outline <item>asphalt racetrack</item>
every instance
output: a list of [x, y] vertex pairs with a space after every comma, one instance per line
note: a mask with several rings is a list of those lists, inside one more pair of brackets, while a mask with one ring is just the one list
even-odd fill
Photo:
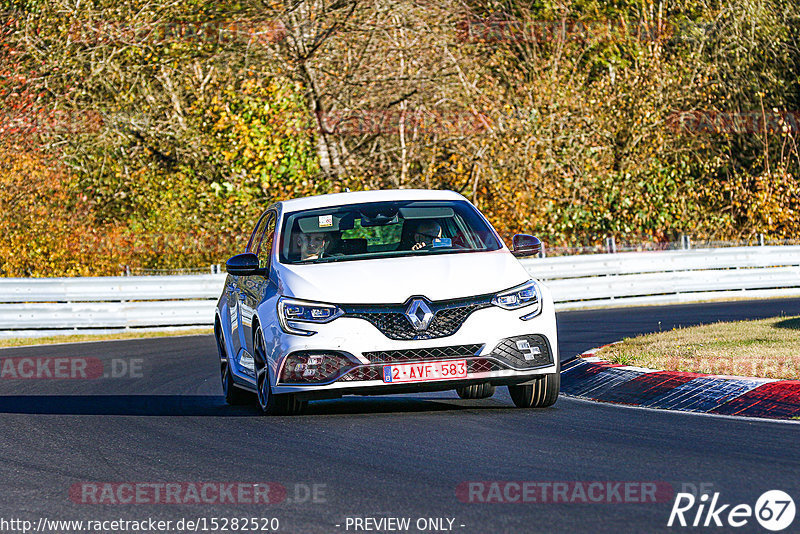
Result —
[[[0, 351], [0, 358], [76, 357], [103, 364], [104, 373], [122, 376], [64, 380], [2, 379], [0, 389], [0, 532], [15, 531], [1, 520], [129, 520], [158, 519], [175, 521], [204, 519], [209, 533], [211, 518], [277, 518], [280, 532], [453, 532], [466, 533], [535, 532], [765, 532], [752, 516], [743, 528], [667, 528], [675, 493], [696, 488], [719, 494], [719, 503], [754, 505], [763, 492], [777, 488], [790, 494], [800, 506], [800, 425], [639, 409], [594, 403], [562, 397], [552, 409], [515, 410], [504, 387], [488, 400], [460, 401], [454, 392], [388, 397], [353, 397], [310, 404], [307, 416], [263, 418], [254, 407], [227, 407], [220, 394], [218, 363], [211, 335], [7, 349]], [[561, 360], [593, 347], [634, 334], [715, 321], [800, 314], [800, 299], [771, 300], [566, 312], [558, 313]], [[120, 488], [119, 483], [202, 483], [206, 482], [276, 483], [285, 489], [285, 497], [272, 504], [179, 502], [114, 504], [108, 494], [100, 505], [87, 502], [86, 488]], [[490, 480], [503, 482], [494, 488], [516, 489], [514, 482], [535, 482], [534, 488], [552, 488], [549, 483], [568, 483], [567, 501], [533, 491], [522, 503], [473, 502], [489, 496]], [[652, 502], [638, 502], [634, 494], [617, 499], [616, 482], [651, 483], [668, 493]], [[594, 482], [600, 482], [607, 502], [583, 502], [573, 488]], [[379, 519], [409, 518], [409, 530], [377, 529]], [[517, 491], [509, 491], [507, 500], [521, 500]], [[800, 518], [786, 532], [800, 530]], [[470, 498], [464, 488], [479, 488]]]

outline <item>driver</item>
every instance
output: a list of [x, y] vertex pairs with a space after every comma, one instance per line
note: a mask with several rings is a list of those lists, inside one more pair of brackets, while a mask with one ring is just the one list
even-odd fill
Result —
[[300, 261], [320, 259], [330, 244], [331, 240], [329, 235], [324, 232], [307, 233], [299, 232], [295, 235], [295, 242], [300, 252]]
[[440, 225], [433, 221], [420, 222], [413, 235], [414, 243], [411, 250], [419, 250], [427, 247], [430, 248], [433, 244], [433, 240], [442, 237], [442, 229]]

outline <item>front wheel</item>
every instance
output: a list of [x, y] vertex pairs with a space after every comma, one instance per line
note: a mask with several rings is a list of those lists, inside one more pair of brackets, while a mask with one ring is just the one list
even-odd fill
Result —
[[272, 394], [266, 355], [265, 344], [262, 331], [258, 329], [256, 335], [254, 345], [254, 360], [256, 371], [257, 396], [259, 405], [263, 413], [267, 415], [294, 415], [302, 413], [305, 409], [307, 405], [307, 401], [300, 401], [296, 399], [295, 395], [289, 394], [276, 395]]
[[220, 332], [216, 332], [215, 336], [220, 360], [220, 367], [221, 383], [224, 396], [226, 403], [230, 405], [240, 405], [249, 404], [253, 401], [251, 394], [236, 386], [233, 379], [226, 348]]
[[513, 402], [518, 408], [539, 408], [552, 406], [557, 401], [560, 388], [560, 373], [553, 373], [544, 375], [532, 384], [526, 385], [509, 385], [508, 389]]
[[222, 363], [221, 375], [223, 391], [226, 403], [233, 406], [251, 404], [252, 402], [252, 394], [234, 385], [229, 363]]

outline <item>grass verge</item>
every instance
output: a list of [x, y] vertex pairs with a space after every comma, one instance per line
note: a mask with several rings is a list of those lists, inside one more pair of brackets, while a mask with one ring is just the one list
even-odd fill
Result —
[[109, 334], [85, 334], [52, 336], [31, 338], [14, 338], [0, 339], [0, 348], [52, 344], [85, 342], [90, 341], [116, 340], [179, 336], [186, 335], [196, 335], [213, 334], [213, 328], [198, 328], [183, 330], [125, 332]]
[[800, 379], [800, 316], [714, 324], [683, 328], [625, 339], [621, 342], [601, 349], [596, 355], [611, 362], [664, 370], [783, 379]]

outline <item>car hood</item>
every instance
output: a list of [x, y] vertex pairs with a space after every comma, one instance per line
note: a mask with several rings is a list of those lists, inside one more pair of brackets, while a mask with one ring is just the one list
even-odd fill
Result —
[[405, 303], [410, 296], [423, 296], [433, 301], [445, 300], [497, 292], [523, 283], [531, 278], [515, 257], [505, 249], [491, 252], [482, 252], [447, 254], [424, 257], [410, 257], [375, 259], [307, 265], [280, 265], [277, 271], [280, 290], [283, 295], [309, 300], [341, 304]]

